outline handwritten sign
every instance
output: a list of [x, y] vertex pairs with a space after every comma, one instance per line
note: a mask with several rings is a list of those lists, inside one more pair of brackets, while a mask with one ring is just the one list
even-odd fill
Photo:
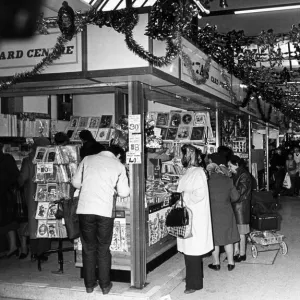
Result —
[[141, 164], [141, 153], [133, 153], [127, 152], [126, 155], [126, 163], [129, 164]]
[[142, 148], [141, 135], [142, 134], [129, 134], [129, 152], [132, 153], [141, 153]]
[[141, 133], [141, 115], [129, 115], [128, 118], [128, 128], [130, 133]]
[[53, 163], [37, 163], [37, 174], [53, 174]]

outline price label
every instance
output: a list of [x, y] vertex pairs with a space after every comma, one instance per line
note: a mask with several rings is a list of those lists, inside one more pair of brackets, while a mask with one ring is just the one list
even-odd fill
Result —
[[129, 152], [132, 153], [141, 153], [142, 147], [141, 138], [141, 134], [129, 134]]
[[53, 163], [37, 163], [37, 174], [53, 174]]
[[129, 164], [141, 164], [141, 155], [139, 152], [138, 154], [132, 153], [127, 152], [126, 155], [126, 163]]
[[128, 128], [131, 133], [141, 133], [141, 115], [129, 115], [128, 118]]

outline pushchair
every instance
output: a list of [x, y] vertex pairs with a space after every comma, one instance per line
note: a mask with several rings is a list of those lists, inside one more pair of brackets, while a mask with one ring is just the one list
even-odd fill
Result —
[[[287, 254], [288, 249], [286, 244], [283, 240], [285, 236], [276, 232], [279, 228], [280, 215], [278, 214], [279, 204], [278, 200], [273, 198], [272, 192], [268, 191], [258, 192], [253, 190], [252, 194], [251, 209], [251, 231], [248, 237], [248, 241], [251, 245], [251, 249], [252, 257], [255, 258], [258, 256], [258, 252], [269, 251], [269, 245], [279, 244], [280, 250], [283, 255]], [[262, 247], [258, 247], [259, 244]]]

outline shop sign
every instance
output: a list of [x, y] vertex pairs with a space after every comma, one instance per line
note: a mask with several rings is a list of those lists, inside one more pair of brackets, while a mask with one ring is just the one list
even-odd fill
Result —
[[[231, 88], [237, 94], [237, 98], [239, 98], [239, 83], [239, 79], [234, 78], [233, 82], [230, 74], [218, 66], [216, 62], [212, 61], [209, 72], [209, 77], [205, 84], [201, 84], [197, 85], [193, 80], [187, 68], [182, 61], [181, 74], [181, 78], [182, 80], [207, 91], [214, 95], [219, 96], [226, 100], [231, 102], [231, 98], [228, 90]], [[184, 39], [183, 40], [183, 51], [191, 58], [193, 68], [196, 73], [201, 79], [205, 65], [208, 56], [193, 45]], [[229, 81], [233, 87], [228, 87], [226, 81]], [[226, 76], [227, 80], [223, 77]]]
[[127, 152], [126, 155], [126, 163], [129, 164], [141, 164], [141, 153], [133, 153]]
[[37, 163], [37, 174], [53, 174], [53, 163]]
[[129, 115], [128, 118], [128, 128], [130, 133], [141, 133], [141, 115], [137, 114], [135, 115]]
[[[6, 41], [1, 45], [0, 52], [0, 68], [3, 69], [8, 68], [29, 67], [34, 66], [38, 63], [50, 53], [53, 51], [53, 47], [57, 41], [57, 37], [61, 34], [57, 31], [47, 34], [49, 35], [35, 35], [29, 39], [21, 40], [12, 40]], [[54, 60], [54, 64], [63, 64], [78, 63], [78, 55], [77, 51], [78, 47], [78, 43], [77, 36], [73, 36], [75, 37], [65, 45], [61, 58], [55, 61]]]
[[141, 153], [142, 148], [141, 135], [142, 134], [129, 134], [129, 152], [132, 153]]

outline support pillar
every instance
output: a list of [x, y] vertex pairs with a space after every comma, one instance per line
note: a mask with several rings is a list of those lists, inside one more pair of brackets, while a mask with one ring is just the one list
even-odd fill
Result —
[[266, 141], [265, 139], [266, 147], [266, 190], [269, 191], [269, 125], [270, 124], [266, 123], [266, 136], [265, 134]]
[[248, 148], [249, 156], [248, 163], [249, 167], [249, 171], [253, 176], [252, 171], [252, 130], [251, 115], [249, 115], [248, 118]]
[[216, 147], [217, 149], [220, 145], [220, 134], [219, 130], [220, 132], [219, 119], [219, 111], [220, 110], [216, 109]]
[[144, 197], [145, 193], [145, 166], [144, 161], [145, 157], [144, 150], [144, 114], [147, 110], [147, 101], [143, 96], [143, 85], [139, 82], [128, 82], [128, 104], [129, 114], [137, 114], [141, 115], [141, 129], [142, 143], [141, 164], [130, 164], [131, 204], [130, 202], [131, 226], [131, 286], [139, 289], [143, 288], [146, 282], [146, 231], [145, 208], [145, 202]]

